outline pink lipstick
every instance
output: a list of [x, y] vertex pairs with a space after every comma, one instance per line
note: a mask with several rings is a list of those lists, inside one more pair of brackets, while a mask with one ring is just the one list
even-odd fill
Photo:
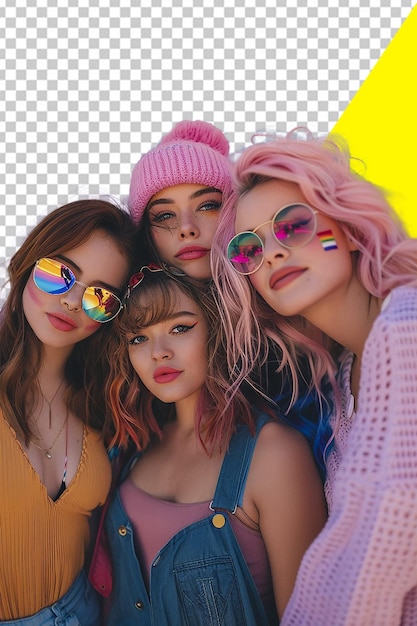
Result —
[[165, 367], [158, 367], [154, 372], [153, 379], [158, 383], [162, 384], [171, 382], [175, 380], [182, 372], [182, 371], [173, 368]]
[[51, 325], [58, 330], [64, 332], [68, 332], [72, 331], [77, 328], [76, 323], [70, 318], [62, 314], [55, 314], [47, 313], [47, 318]]
[[182, 260], [193, 260], [201, 258], [205, 256], [210, 253], [210, 250], [204, 247], [198, 246], [185, 246], [176, 253], [175, 257]]
[[270, 288], [274, 290], [278, 290], [284, 287], [290, 283], [295, 280], [305, 272], [305, 268], [295, 267], [288, 266], [290, 267], [285, 267], [274, 273], [271, 277], [269, 284]]

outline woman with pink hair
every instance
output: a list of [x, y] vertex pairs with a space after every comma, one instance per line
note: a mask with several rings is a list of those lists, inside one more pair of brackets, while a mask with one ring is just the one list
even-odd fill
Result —
[[308, 549], [299, 570], [296, 586], [281, 623], [286, 626], [329, 626], [367, 624], [413, 626], [417, 620], [417, 240], [410, 239], [380, 189], [353, 172], [347, 147], [333, 138], [317, 139], [292, 133], [286, 137], [247, 148], [236, 162], [234, 190], [222, 213], [212, 250], [212, 266], [228, 326], [229, 369], [235, 373], [235, 388], [250, 372], [254, 363], [265, 358], [267, 341], [273, 341], [280, 356], [280, 368], [290, 367], [293, 379], [293, 402], [297, 401], [300, 355], [309, 361], [312, 374], [311, 387], [322, 399], [322, 425], [331, 424], [334, 433], [324, 452], [327, 471], [326, 490], [330, 516], [326, 527]]

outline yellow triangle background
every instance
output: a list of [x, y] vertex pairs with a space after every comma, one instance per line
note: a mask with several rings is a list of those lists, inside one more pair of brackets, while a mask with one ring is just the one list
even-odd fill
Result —
[[390, 201], [402, 219], [410, 235], [417, 238], [417, 6], [415, 6], [402, 25], [334, 127], [331, 132], [339, 134], [348, 141], [352, 156], [359, 158], [366, 164], [366, 170], [360, 169], [360, 173], [372, 182], [383, 187], [388, 192]]

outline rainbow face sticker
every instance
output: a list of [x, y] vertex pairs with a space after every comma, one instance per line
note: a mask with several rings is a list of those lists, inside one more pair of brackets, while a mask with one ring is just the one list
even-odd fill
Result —
[[331, 230], [327, 230], [323, 231], [316, 233], [320, 240], [322, 246], [325, 251], [327, 251], [334, 250], [338, 248], [336, 241]]

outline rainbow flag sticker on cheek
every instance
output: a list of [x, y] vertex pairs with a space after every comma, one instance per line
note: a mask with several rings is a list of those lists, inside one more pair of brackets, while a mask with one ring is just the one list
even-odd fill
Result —
[[325, 230], [327, 231], [322, 231], [318, 233], [317, 234], [320, 240], [322, 246], [325, 251], [334, 250], [338, 248], [336, 241], [331, 230]]

